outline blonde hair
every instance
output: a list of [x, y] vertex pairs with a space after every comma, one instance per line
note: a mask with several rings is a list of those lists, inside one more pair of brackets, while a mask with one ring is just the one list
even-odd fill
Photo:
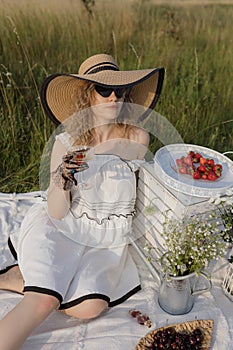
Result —
[[[96, 86], [92, 83], [80, 79], [72, 98], [74, 101], [76, 108], [76, 112], [66, 119], [63, 124], [65, 129], [70, 135], [74, 141], [73, 144], [76, 145], [94, 145], [96, 137], [96, 132], [93, 126], [93, 117], [91, 109], [91, 101]], [[115, 125], [120, 138], [129, 138], [132, 131], [133, 126], [131, 125], [129, 116], [130, 116], [129, 104], [131, 101], [129, 95], [126, 95], [124, 102], [128, 102], [123, 109], [120, 114], [117, 118]]]

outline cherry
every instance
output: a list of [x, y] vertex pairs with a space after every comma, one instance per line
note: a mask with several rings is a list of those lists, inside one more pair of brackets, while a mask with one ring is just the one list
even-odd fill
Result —
[[196, 329], [190, 334], [183, 332], [177, 332], [173, 327], [169, 327], [165, 329], [158, 331], [154, 336], [153, 350], [154, 349], [179, 350], [201, 350], [201, 345], [204, 337], [202, 331], [198, 328]]
[[129, 314], [134, 318], [135, 318], [139, 315], [141, 315], [141, 312], [137, 310], [133, 309], [129, 311]]

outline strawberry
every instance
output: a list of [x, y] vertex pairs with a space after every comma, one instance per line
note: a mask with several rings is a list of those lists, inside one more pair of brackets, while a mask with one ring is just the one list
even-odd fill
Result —
[[188, 156], [184, 158], [184, 163], [188, 165], [188, 166], [192, 166], [193, 162], [192, 163], [192, 158], [189, 156]]
[[192, 158], [194, 157], [195, 153], [194, 151], [189, 151], [188, 155]]
[[206, 180], [207, 180], [207, 173], [206, 175], [205, 173], [201, 175], [201, 179]]
[[179, 172], [182, 174], [186, 174], [187, 172], [187, 171], [185, 166], [181, 166], [183, 167], [179, 168]]
[[201, 175], [199, 171], [195, 171], [193, 174], [193, 178], [196, 179], [200, 179], [201, 177]]
[[217, 177], [213, 171], [210, 171], [207, 176], [208, 180], [213, 181], [217, 180], [218, 177]]
[[208, 174], [211, 170], [212, 172], [212, 167], [210, 165], [207, 164], [203, 166], [206, 167], [206, 174]]
[[185, 157], [183, 156], [180, 158], [183, 163], [184, 161]]
[[201, 165], [205, 165], [207, 162], [206, 158], [202, 157], [200, 157], [200, 163]]
[[198, 163], [200, 161], [201, 155], [200, 153], [195, 153], [193, 157], [193, 161], [194, 163]]
[[179, 167], [183, 166], [183, 161], [180, 159], [176, 159], [176, 162], [177, 166], [181, 166]]
[[215, 162], [214, 163], [214, 159], [207, 159], [207, 164], [211, 166], [211, 167], [214, 166]]
[[200, 165], [197, 169], [199, 172], [204, 173], [207, 171], [207, 167], [204, 165]]
[[213, 166], [212, 170], [218, 178], [219, 177], [220, 177], [222, 173], [222, 166], [220, 165], [219, 167], [219, 164], [217, 164]]
[[193, 175], [194, 171], [194, 170], [193, 166], [190, 166], [186, 167], [186, 173], [192, 175]]
[[220, 164], [215, 164], [215, 166], [222, 170], [222, 165]]

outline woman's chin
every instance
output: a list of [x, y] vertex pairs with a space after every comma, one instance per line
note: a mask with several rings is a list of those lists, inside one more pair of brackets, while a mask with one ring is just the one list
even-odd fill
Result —
[[102, 121], [115, 122], [121, 110], [122, 106], [122, 102], [112, 103], [106, 103], [93, 106], [92, 107], [93, 113], [97, 122]]

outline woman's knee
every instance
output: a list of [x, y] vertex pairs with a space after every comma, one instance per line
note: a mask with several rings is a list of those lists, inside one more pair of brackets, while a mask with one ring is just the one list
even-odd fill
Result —
[[90, 319], [98, 317], [103, 311], [107, 309], [108, 305], [109, 304], [105, 301], [100, 299], [89, 299], [84, 301], [78, 305], [75, 306], [70, 308], [63, 311], [66, 315], [77, 318], [82, 319]]
[[59, 304], [59, 302], [57, 298], [51, 295], [33, 292], [25, 292], [24, 297], [30, 304], [34, 306], [34, 309], [36, 313], [44, 314], [48, 313], [48, 314], [52, 312], [54, 310], [58, 308]]

